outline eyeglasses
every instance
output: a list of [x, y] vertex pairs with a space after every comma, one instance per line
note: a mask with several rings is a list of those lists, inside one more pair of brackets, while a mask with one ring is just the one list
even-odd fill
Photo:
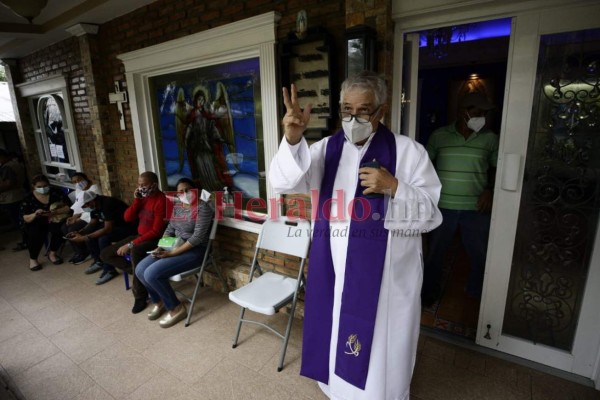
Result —
[[339, 115], [342, 121], [345, 122], [351, 122], [353, 118], [359, 123], [361, 124], [365, 124], [369, 123], [372, 117], [377, 114], [380, 108], [380, 106], [378, 106], [373, 113], [367, 114], [368, 113], [354, 114], [340, 110]]

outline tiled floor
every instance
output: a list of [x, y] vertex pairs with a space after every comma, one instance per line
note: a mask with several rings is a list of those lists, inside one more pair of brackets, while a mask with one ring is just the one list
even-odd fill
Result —
[[[295, 323], [284, 370], [276, 372], [279, 344], [275, 337], [258, 328], [244, 327], [239, 348], [232, 349], [230, 342], [239, 310], [227, 300], [226, 295], [206, 289], [200, 296], [191, 325], [186, 329], [182, 323], [168, 329], [161, 329], [157, 322], [148, 321], [145, 314], [131, 315], [132, 296], [120, 278], [101, 286], [94, 285], [95, 276], [83, 275], [84, 264], [77, 266], [66, 264], [55, 266], [46, 262], [42, 271], [30, 272], [27, 267], [27, 253], [5, 250], [0, 253], [0, 380], [7, 383], [13, 394], [0, 385], [0, 399], [57, 400], [126, 399], [130, 400], [173, 399], [324, 399], [315, 383], [298, 375], [300, 353], [301, 323]], [[599, 400], [600, 393], [586, 387], [422, 335], [412, 388], [412, 400], [477, 400], [481, 399], [550, 400]], [[10, 234], [1, 234], [1, 243], [10, 250], [16, 241]], [[271, 321], [280, 327], [283, 323], [283, 317], [278, 315]]]

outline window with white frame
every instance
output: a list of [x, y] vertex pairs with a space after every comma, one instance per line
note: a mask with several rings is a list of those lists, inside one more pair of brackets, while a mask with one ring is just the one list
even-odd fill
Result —
[[[242, 218], [225, 218], [221, 224], [256, 233], [260, 231], [260, 224], [255, 221], [265, 217], [272, 207], [281, 207], [272, 200], [278, 197], [266, 178], [268, 164], [277, 151], [279, 143], [277, 101], [281, 92], [277, 86], [275, 57], [276, 25], [280, 17], [276, 12], [270, 12], [173, 40], [119, 55], [125, 67], [132, 122], [137, 153], [139, 171], [152, 170], [164, 178], [163, 185], [167, 186], [181, 174], [197, 178], [200, 174], [186, 168], [195, 166], [190, 160], [181, 139], [187, 137], [184, 123], [178, 131], [176, 115], [189, 116], [193, 98], [200, 94], [208, 109], [222, 93], [229, 97], [229, 106], [222, 108], [232, 114], [230, 120], [234, 130], [227, 145], [216, 146], [215, 155], [223, 155], [220, 170], [225, 172], [221, 178], [212, 179], [214, 187], [231, 186], [240, 197], [241, 204], [234, 201], [236, 212], [241, 211]], [[209, 164], [209, 153], [193, 152], [198, 169]], [[237, 123], [251, 119], [256, 128], [250, 134]], [[219, 70], [252, 64], [243, 72], [222, 71], [216, 74]], [[160, 112], [164, 99], [176, 96], [169, 103], [167, 112]], [[215, 121], [215, 112], [204, 110], [205, 119]], [[241, 84], [244, 75], [252, 85]], [[204, 175], [214, 175], [212, 166]], [[180, 144], [176, 145], [179, 131]], [[236, 85], [246, 90], [238, 91]], [[252, 107], [244, 109], [250, 103]]]
[[66, 187], [71, 187], [70, 179], [73, 174], [81, 169], [81, 164], [69, 101], [66, 78], [62, 76], [56, 76], [50, 78], [21, 84], [17, 86], [22, 97], [27, 98], [40, 160], [43, 173], [48, 177], [53, 184]]

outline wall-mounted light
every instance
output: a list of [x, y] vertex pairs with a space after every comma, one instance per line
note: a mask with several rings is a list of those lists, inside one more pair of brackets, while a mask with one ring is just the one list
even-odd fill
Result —
[[26, 0], [28, 1], [20, 0], [0, 0], [3, 5], [10, 9], [16, 14], [27, 19], [31, 23], [34, 18], [38, 16], [46, 5], [48, 0]]

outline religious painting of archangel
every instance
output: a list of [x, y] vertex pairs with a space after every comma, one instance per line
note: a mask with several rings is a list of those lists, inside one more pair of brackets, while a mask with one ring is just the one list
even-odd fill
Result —
[[258, 57], [157, 76], [150, 79], [153, 95], [155, 123], [157, 127], [157, 148], [163, 167], [161, 174], [172, 190], [180, 177], [190, 177], [201, 185], [203, 189], [213, 192], [226, 189], [230, 192], [242, 192], [244, 200], [265, 196], [264, 156], [262, 134], [262, 120], [260, 116], [260, 74]]

